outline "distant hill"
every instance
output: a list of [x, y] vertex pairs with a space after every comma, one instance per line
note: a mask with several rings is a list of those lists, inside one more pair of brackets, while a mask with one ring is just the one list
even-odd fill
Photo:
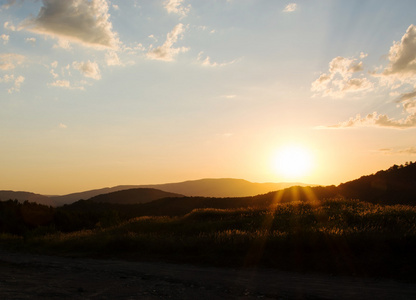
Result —
[[145, 203], [164, 198], [184, 197], [183, 195], [167, 192], [151, 188], [135, 188], [133, 189], [123, 190], [95, 196], [87, 200], [94, 202], [103, 203], [126, 204], [134, 204]]
[[144, 185], [140, 187], [156, 188], [162, 190], [170, 192], [182, 194], [186, 196], [219, 197], [238, 197], [253, 196], [270, 192], [286, 188], [292, 186], [306, 186], [306, 184], [298, 183], [254, 183], [242, 179], [224, 178], [218, 179], [204, 179], [187, 181], [178, 183], [174, 183], [151, 185]]
[[50, 196], [50, 199], [59, 206], [61, 206], [65, 204], [70, 204], [76, 201], [89, 199], [93, 197], [98, 195], [105, 194], [122, 190], [133, 189], [131, 188], [136, 188], [139, 186], [135, 185], [122, 185], [110, 188], [108, 187], [100, 189], [89, 190], [87, 191], [58, 196]]
[[[341, 197], [357, 199], [376, 203], [393, 204], [403, 204], [416, 205], [416, 162], [399, 166], [395, 165], [388, 169], [347, 182], [343, 183], [338, 186], [323, 187], [299, 188], [307, 185], [298, 183], [253, 183], [245, 180], [228, 178], [216, 179], [205, 179], [188, 181], [176, 183], [145, 185], [123, 185], [110, 188], [99, 189], [59, 196], [47, 196], [26, 192], [0, 191], [0, 200], [5, 201], [10, 199], [25, 200], [51, 206], [60, 206], [91, 198], [97, 196], [130, 189], [149, 188], [190, 197], [209, 197], [213, 198], [240, 197], [247, 197], [265, 194], [275, 191], [284, 191], [279, 196], [283, 202], [290, 201], [296, 195], [301, 201], [313, 191], [317, 198]], [[298, 188], [288, 188], [293, 186], [298, 186]]]
[[175, 183], [144, 185], [122, 185], [109, 188], [96, 189], [82, 192], [59, 196], [51, 196], [50, 198], [57, 206], [61, 206], [65, 204], [70, 204], [79, 200], [84, 200], [89, 199], [95, 196], [128, 189], [139, 188], [153, 188], [167, 192], [179, 194], [187, 196], [216, 197], [237, 197], [252, 196], [282, 189], [295, 185], [306, 186], [306, 184], [298, 183], [255, 183], [240, 179], [222, 178], [224, 179], [202, 179]]
[[36, 202], [36, 203], [45, 205], [50, 206], [56, 206], [54, 202], [49, 197], [42, 195], [29, 192], [17, 191], [13, 191], [3, 190], [1, 191], [0, 192], [0, 201], [14, 200], [18, 200], [20, 202], [28, 201], [31, 202]]

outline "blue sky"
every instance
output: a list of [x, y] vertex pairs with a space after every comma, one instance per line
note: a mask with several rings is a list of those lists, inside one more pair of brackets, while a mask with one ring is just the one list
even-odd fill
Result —
[[[2, 167], [0, 189], [27, 190], [41, 193], [60, 194], [106, 186], [171, 182], [211, 177], [233, 177], [259, 182], [299, 181], [317, 184], [335, 184], [415, 159], [416, 153], [416, 22], [415, 1], [314, 1], [236, 0], [191, 1], [183, 0], [139, 1], [72, 0], [68, 1], [47, 0], [41, 1], [18, 0], [0, 2], [0, 163]], [[301, 147], [310, 154], [312, 169], [298, 178], [290, 178], [272, 165], [281, 148], [293, 145]]]

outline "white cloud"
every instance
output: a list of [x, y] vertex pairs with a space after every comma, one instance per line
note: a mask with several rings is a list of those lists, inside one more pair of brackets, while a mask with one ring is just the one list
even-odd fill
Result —
[[5, 75], [2, 77], [0, 77], [0, 83], [12, 83], [13, 85], [12, 87], [8, 89], [8, 93], [11, 93], [20, 91], [21, 84], [24, 82], [25, 78], [23, 76], [19, 76], [15, 77], [12, 73], [12, 75]]
[[114, 10], [119, 10], [119, 6], [115, 4], [112, 5], [112, 6]]
[[9, 35], [3, 34], [1, 36], [0, 34], [0, 39], [3, 40], [3, 44], [7, 44], [9, 40]]
[[14, 89], [17, 91], [21, 90], [20, 89], [21, 84], [24, 82], [25, 78], [22, 76], [18, 76], [15, 80], [14, 85], [15, 83]]
[[[354, 74], [363, 71], [363, 63], [354, 58], [346, 58], [338, 56], [329, 63], [329, 69], [328, 73], [321, 74], [321, 76], [312, 83], [311, 90], [323, 96], [328, 96], [336, 98], [342, 98], [346, 93], [370, 90], [373, 88], [373, 84], [365, 77], [353, 77]], [[359, 57], [366, 57], [363, 53]]]
[[0, 77], [0, 82], [9, 82], [13, 80], [14, 80], [14, 75], [5, 75], [2, 77]]
[[294, 12], [297, 8], [297, 4], [295, 3], [289, 3], [283, 10], [283, 12]]
[[[380, 79], [380, 84], [389, 86], [392, 90], [388, 94], [399, 98], [396, 101], [398, 108], [401, 105], [406, 116], [401, 119], [394, 119], [385, 114], [381, 114], [374, 112], [362, 117], [359, 114], [346, 121], [335, 125], [329, 126], [329, 128], [344, 128], [362, 126], [368, 126], [385, 127], [401, 129], [416, 128], [416, 87], [410, 92], [400, 94], [395, 90], [404, 85], [412, 84], [416, 84], [416, 26], [410, 25], [400, 41], [394, 42], [389, 51], [388, 59], [389, 61], [388, 66], [372, 73], [373, 76]], [[357, 78], [360, 80], [355, 82], [355, 78], [351, 78], [351, 73], [362, 70], [362, 62], [337, 57], [337, 63], [334, 59], [330, 64], [330, 70], [329, 74], [324, 74], [312, 84], [312, 90], [328, 95], [331, 95], [343, 89], [334, 90], [333, 86], [340, 86], [339, 81], [334, 80], [334, 73], [337, 72], [343, 80], [347, 79], [350, 90], [360, 90], [364, 88], [371, 89], [372, 87], [369, 82], [359, 82], [366, 78]], [[360, 58], [366, 58], [367, 54], [361, 53]]]
[[56, 72], [55, 74], [55, 70], [51, 69], [50, 72], [50, 74], [54, 77], [52, 78], [56, 78], [55, 79], [59, 77], [59, 76]]
[[167, 34], [167, 38], [165, 42], [162, 46], [152, 49], [147, 53], [147, 57], [151, 59], [167, 61], [173, 61], [175, 56], [181, 52], [185, 52], [190, 49], [186, 47], [174, 48], [173, 44], [177, 42], [178, 38], [181, 38], [184, 31], [184, 24], [180, 23], [175, 26], [171, 32]]
[[106, 58], [106, 62], [108, 66], [111, 66], [122, 65], [122, 64], [116, 52], [114, 51], [110, 51], [112, 52], [107, 52], [105, 58]]
[[62, 123], [61, 123], [57, 126], [62, 129], [67, 129], [67, 125], [66, 125]]
[[183, 4], [184, 1], [182, 0], [168, 0], [164, 2], [164, 6], [168, 13], [174, 13], [180, 15], [181, 17], [185, 17], [189, 12], [191, 7], [191, 5], [185, 6]]
[[37, 44], [36, 43], [36, 38], [32, 38], [34, 37], [30, 38], [26, 38], [25, 40], [27, 40], [25, 41], [33, 45]]
[[63, 49], [68, 50], [72, 49], [71, 45], [69, 41], [69, 40], [61, 38], [58, 38], [58, 40], [57, 44], [54, 45], [53, 48], [61, 48]]
[[0, 70], [8, 70], [13, 69], [17, 66], [16, 65], [22, 64], [25, 58], [24, 56], [18, 54], [10, 53], [0, 53]]
[[156, 43], [158, 41], [156, 37], [152, 34], [147, 37], [151, 39], [153, 39]]
[[141, 43], [138, 43], [134, 48], [134, 50], [143, 51], [147, 50], [146, 49]]
[[200, 60], [202, 65], [205, 66], [213, 67], [218, 66], [218, 63], [214, 62], [211, 62], [210, 58], [208, 55], [204, 60]]
[[380, 76], [387, 78], [392, 82], [397, 80], [402, 81], [415, 81], [416, 71], [416, 26], [410, 25], [400, 41], [398, 42], [394, 42], [390, 49], [388, 57], [389, 59], [389, 65], [385, 68], [381, 74], [374, 74]]
[[52, 85], [50, 86], [61, 87], [70, 88], [70, 82], [67, 80], [57, 80], [49, 85]]
[[101, 79], [100, 69], [99, 68], [97, 63], [96, 62], [92, 62], [88, 60], [87, 62], [73, 62], [72, 66], [79, 71], [85, 76], [97, 80]]
[[112, 29], [112, 25], [109, 20], [108, 5], [107, 1], [103, 0], [93, 0], [89, 1], [85, 0], [43, 0], [43, 4], [37, 17], [28, 19], [23, 22], [22, 26], [28, 30], [36, 33], [46, 35], [79, 43], [88, 46], [92, 46], [100, 48], [116, 48], [119, 43], [116, 33]]
[[12, 31], [16, 31], [16, 28], [13, 24], [9, 22], [5, 22], [3, 26], [5, 29]]

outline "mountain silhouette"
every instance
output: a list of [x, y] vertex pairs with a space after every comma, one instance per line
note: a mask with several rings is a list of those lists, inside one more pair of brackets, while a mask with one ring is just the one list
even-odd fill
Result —
[[306, 186], [306, 184], [300, 183], [254, 183], [241, 179], [222, 178], [218, 179], [205, 179], [185, 181], [185, 182], [161, 184], [141, 185], [122, 185], [109, 188], [96, 189], [87, 191], [59, 196], [51, 196], [50, 198], [56, 206], [61, 206], [65, 204], [70, 204], [79, 200], [89, 199], [95, 196], [128, 189], [139, 188], [152, 188], [172, 193], [180, 194], [186, 196], [217, 197], [237, 197], [252, 196], [282, 189], [295, 185]]
[[371, 175], [363, 176], [358, 179], [341, 184], [337, 187], [340, 194], [346, 198], [353, 198], [375, 203], [386, 204], [403, 204], [416, 205], [416, 162], [412, 163], [411, 162], [401, 166], [395, 165], [386, 170], [383, 170]]
[[29, 192], [19, 191], [0, 190], [0, 201], [14, 200], [18, 200], [20, 202], [28, 201], [31, 202], [36, 202], [36, 203], [45, 205], [50, 206], [57, 206], [55, 205], [54, 205], [54, 201], [52, 200], [47, 196], [42, 195]]
[[226, 178], [221, 178], [217, 179], [208, 179], [192, 180], [178, 183], [174, 183], [140, 186], [143, 187], [150, 187], [170, 192], [182, 194], [186, 196], [217, 197], [237, 197], [252, 196], [282, 189], [295, 185], [306, 186], [306, 184], [298, 183], [254, 183], [242, 179]]
[[132, 189], [128, 189], [95, 196], [87, 200], [95, 202], [102, 203], [127, 204], [134, 204], [145, 203], [153, 201], [159, 199], [170, 197], [170, 198], [179, 197], [184, 197], [183, 195], [162, 191], [157, 189], [149, 188], [136, 188]]
[[[374, 174], [363, 176], [357, 179], [343, 183], [337, 186], [316, 186], [308, 187], [304, 184], [294, 183], [255, 183], [240, 179], [225, 178], [219, 179], [201, 179], [175, 183], [144, 185], [122, 185], [110, 188], [105, 188], [92, 190], [60, 196], [47, 196], [26, 192], [0, 191], [0, 200], [5, 201], [11, 199], [16, 199], [22, 202], [26, 200], [52, 206], [60, 206], [73, 203], [79, 200], [90, 199], [96, 196], [132, 189], [154, 189], [173, 194], [157, 198], [158, 199], [169, 197], [170, 198], [185, 196], [192, 197], [224, 198], [235, 197], [241, 198], [267, 194], [272, 192], [279, 191], [280, 201], [284, 202], [296, 200], [303, 201], [313, 194], [319, 199], [323, 198], [340, 197], [384, 204], [399, 204], [416, 205], [416, 163], [411, 162], [401, 166], [395, 165], [388, 169], [380, 171]], [[120, 195], [115, 193], [116, 200], [106, 200], [105, 196], [98, 198], [101, 202], [120, 203], [131, 203], [128, 201], [140, 201], [135, 203], [142, 203], [152, 201], [157, 199], [142, 197], [146, 200], [122, 200]], [[130, 199], [128, 195], [127, 191], [125, 199]]]
[[61, 206], [66, 204], [70, 204], [76, 201], [84, 199], [89, 199], [93, 197], [98, 195], [105, 194], [122, 190], [125, 190], [134, 188], [138, 188], [140, 186], [134, 185], [121, 185], [119, 186], [113, 187], [109, 188], [109, 187], [98, 189], [90, 190], [82, 192], [73, 193], [65, 195], [57, 196], [50, 196], [50, 199], [54, 202], [52, 203], [56, 203], [56, 206]]

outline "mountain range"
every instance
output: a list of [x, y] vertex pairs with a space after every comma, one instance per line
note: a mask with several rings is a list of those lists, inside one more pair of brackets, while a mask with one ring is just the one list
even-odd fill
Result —
[[0, 191], [0, 201], [5, 201], [10, 199], [22, 202], [27, 200], [30, 202], [36, 202], [40, 204], [57, 207], [75, 202], [79, 200], [87, 200], [97, 196], [125, 190], [141, 188], [149, 188], [171, 193], [178, 194], [185, 196], [218, 197], [238, 197], [253, 196], [290, 187], [295, 185], [300, 186], [307, 186], [307, 184], [299, 183], [289, 183], [285, 182], [279, 183], [255, 183], [241, 179], [225, 178], [217, 179], [205, 179], [185, 181], [186, 182], [160, 184], [142, 185], [122, 185], [97, 189], [57, 196], [48, 196], [26, 192]]
[[[14, 200], [34, 202], [50, 206], [62, 206], [66, 204], [71, 204], [80, 200], [89, 200], [94, 203], [125, 204], [136, 204], [153, 202], [169, 198], [169, 203], [173, 204], [178, 201], [192, 202], [193, 206], [199, 201], [201, 206], [206, 208], [208, 200], [203, 198], [211, 198], [210, 202], [219, 202], [223, 204], [228, 201], [221, 198], [248, 198], [243, 201], [253, 201], [249, 197], [263, 195], [270, 200], [278, 194], [280, 201], [284, 202], [296, 200], [304, 201], [312, 194], [319, 199], [340, 197], [378, 203], [416, 205], [416, 162], [400, 166], [395, 165], [388, 169], [380, 171], [374, 174], [363, 176], [355, 180], [343, 183], [337, 186], [308, 186], [296, 183], [254, 183], [239, 179], [205, 179], [175, 183], [152, 185], [144, 185], [130, 186], [126, 185], [94, 190], [60, 196], [47, 196], [26, 192], [0, 191], [0, 200], [5, 201], [10, 199]], [[184, 199], [190, 197], [199, 197], [198, 201], [196, 198], [190, 199]]]

